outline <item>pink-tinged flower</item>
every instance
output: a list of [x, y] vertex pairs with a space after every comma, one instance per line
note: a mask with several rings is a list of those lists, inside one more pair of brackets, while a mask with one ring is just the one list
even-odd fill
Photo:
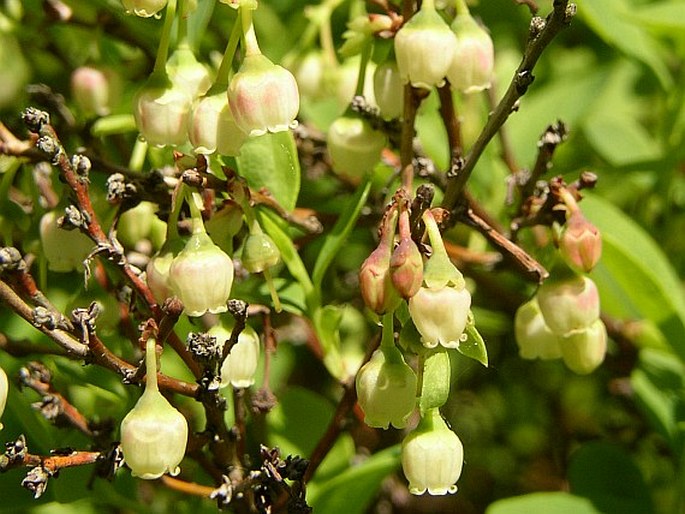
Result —
[[131, 470], [133, 475], [145, 479], [155, 479], [166, 473], [176, 476], [180, 471], [179, 465], [185, 454], [188, 435], [188, 424], [183, 415], [169, 403], [159, 391], [157, 383], [157, 368], [154, 339], [149, 339], [146, 344], [146, 383], [145, 390], [133, 409], [126, 415], [121, 424], [121, 447], [125, 462]]
[[159, 147], [180, 145], [186, 143], [188, 136], [188, 128], [191, 106], [191, 97], [182, 89], [176, 86], [171, 87], [154, 84], [149, 84], [139, 91], [134, 100], [134, 115], [138, 129], [143, 137], [148, 143]]
[[405, 362], [400, 351], [396, 348], [391, 346], [376, 350], [369, 361], [359, 370], [356, 380], [356, 387], [359, 404], [365, 416], [364, 422], [371, 427], [387, 429], [390, 424], [397, 428], [405, 428], [408, 418], [415, 408], [416, 402], [416, 396], [417, 378], [414, 372]]
[[599, 318], [587, 328], [573, 331], [561, 338], [560, 345], [563, 359], [568, 368], [579, 374], [588, 374], [595, 370], [603, 361], [605, 357], [607, 346], [607, 332], [604, 324]]
[[481, 91], [490, 87], [493, 73], [494, 61], [494, 49], [492, 40], [489, 34], [483, 27], [479, 25], [469, 13], [457, 15], [451, 27], [457, 38], [456, 51], [452, 62], [447, 72], [447, 76], [452, 87], [465, 93], [471, 93]]
[[122, 0], [124, 8], [125, 8], [127, 13], [133, 12], [136, 16], [143, 17], [150, 17], [155, 15], [161, 11], [167, 4], [167, 0]]
[[210, 237], [203, 231], [192, 235], [181, 252], [172, 261], [169, 271], [169, 282], [174, 292], [184, 305], [184, 312], [189, 316], [195, 317], [203, 315], [208, 311], [212, 313], [219, 313], [227, 311], [226, 303], [229, 297], [232, 285], [234, 273], [233, 263], [230, 257], [214, 244]]
[[515, 316], [515, 336], [517, 344], [519, 348], [519, 355], [525, 359], [535, 359], [539, 358], [545, 360], [556, 359], [562, 356], [560, 341], [560, 337], [552, 332], [546, 324], [542, 315], [536, 297], [519, 307]]
[[599, 294], [596, 286], [590, 278], [572, 274], [548, 278], [540, 287], [537, 294], [538, 303], [546, 324], [553, 333], [564, 336], [575, 330], [581, 330], [587, 328], [599, 318], [600, 310]]
[[327, 147], [331, 157], [333, 170], [337, 173], [358, 180], [373, 169], [380, 160], [382, 150], [386, 144], [386, 137], [381, 132], [374, 130], [368, 122], [357, 115], [347, 114], [338, 118], [331, 124], [327, 136]]
[[[0, 366], [0, 419], [5, 409], [9, 388], [9, 384], [7, 376], [4, 370]], [[3, 425], [0, 421], [0, 431], [3, 427]]]
[[253, 54], [246, 56], [239, 70], [231, 79], [228, 89], [228, 99], [236, 124], [246, 133], [252, 136], [261, 135], [267, 132], [276, 132], [285, 131], [298, 125], [295, 119], [298, 113], [300, 100], [296, 81], [291, 72], [281, 66], [275, 64], [262, 54]]
[[598, 262], [601, 257], [602, 249], [602, 239], [599, 230], [591, 223], [587, 220], [579, 209], [575, 209], [571, 214], [567, 220], [561, 236], [559, 240], [559, 249], [566, 262], [575, 269], [585, 272], [590, 272]]
[[109, 114], [115, 102], [119, 92], [118, 79], [113, 73], [99, 68], [88, 66], [82, 66], [75, 69], [72, 73], [70, 82], [72, 98], [80, 110], [86, 115], [91, 115], [104, 116]]
[[202, 154], [211, 154], [216, 152], [221, 155], [234, 156], [239, 154], [241, 146], [247, 138], [247, 134], [238, 127], [229, 106], [226, 94], [221, 93], [215, 95], [203, 97], [194, 106], [188, 133], [190, 141], [194, 148], [195, 153]]
[[409, 493], [419, 495], [426, 493], [432, 495], [454, 494], [457, 490], [456, 483], [461, 474], [464, 458], [463, 446], [458, 436], [448, 428], [437, 408], [427, 411], [416, 429], [406, 436], [402, 444], [401, 462], [404, 473], [409, 483]]
[[427, 89], [443, 85], [449, 68], [453, 61], [457, 44], [456, 37], [448, 25], [435, 9], [432, 1], [424, 1], [421, 8], [396, 34], [394, 44], [398, 67], [403, 84], [409, 82], [413, 86]]
[[471, 303], [471, 295], [467, 289], [462, 275], [452, 263], [446, 252], [439, 229], [430, 210], [426, 210], [423, 217], [433, 249], [433, 253], [426, 263], [423, 275], [423, 284], [415, 295], [409, 299], [409, 312], [416, 328], [420, 334], [423, 345], [428, 348], [434, 348], [439, 344], [448, 348], [458, 348], [463, 339]]

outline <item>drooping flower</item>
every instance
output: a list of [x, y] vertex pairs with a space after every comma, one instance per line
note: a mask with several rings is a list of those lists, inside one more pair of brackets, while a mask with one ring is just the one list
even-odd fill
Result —
[[374, 73], [373, 81], [375, 98], [383, 118], [388, 119], [400, 118], [403, 113], [403, 88], [401, 76], [396, 61], [392, 60], [388, 60], [377, 67]]
[[568, 217], [559, 240], [559, 247], [561, 254], [570, 266], [582, 272], [590, 272], [600, 260], [602, 251], [602, 239], [597, 227], [587, 220], [580, 209], [575, 209]]
[[334, 120], [329, 129], [327, 135], [327, 147], [331, 157], [333, 170], [337, 173], [353, 179], [360, 179], [380, 161], [381, 153], [386, 144], [386, 137], [380, 132], [373, 129], [369, 123], [357, 114], [348, 113]]
[[426, 210], [423, 217], [433, 250], [433, 253], [426, 263], [423, 275], [423, 284], [415, 295], [409, 299], [409, 309], [413, 322], [421, 336], [423, 345], [432, 349], [439, 344], [448, 348], [459, 348], [466, 326], [471, 303], [471, 295], [467, 289], [462, 275], [452, 263], [445, 249], [439, 229], [431, 212]]
[[[252, 327], [248, 325], [241, 332], [235, 345], [231, 348], [229, 353], [221, 366], [221, 387], [227, 387], [229, 384], [236, 388], [246, 388], [252, 386], [255, 380], [255, 374], [258, 366], [260, 353], [260, 341], [259, 336]], [[231, 338], [231, 331], [220, 325], [216, 325], [207, 332], [225, 343]]]
[[212, 154], [216, 152], [221, 155], [234, 156], [239, 154], [241, 146], [247, 138], [247, 134], [239, 128], [234, 119], [228, 103], [227, 95], [223, 93], [204, 97], [193, 106], [188, 136], [190, 141], [194, 148], [195, 153], [202, 154]]
[[415, 430], [406, 436], [402, 444], [401, 462], [404, 473], [409, 482], [409, 490], [411, 494], [420, 495], [426, 492], [431, 495], [439, 495], [452, 494], [457, 491], [456, 483], [461, 474], [464, 458], [463, 446], [458, 436], [448, 428], [437, 407], [426, 412]]
[[50, 211], [42, 216], [39, 229], [43, 253], [47, 260], [49, 269], [56, 272], [68, 272], [82, 269], [83, 263], [94, 247], [93, 242], [84, 234], [77, 229], [69, 230], [61, 228], [58, 223], [59, 217], [58, 211]]
[[452, 87], [465, 93], [471, 93], [481, 91], [490, 87], [493, 73], [494, 61], [494, 49], [492, 40], [489, 34], [470, 14], [467, 8], [464, 13], [458, 13], [451, 26], [452, 30], [456, 34], [457, 42], [456, 51], [452, 62], [447, 72], [447, 76]]
[[538, 303], [546, 324], [552, 332], [558, 335], [565, 335], [572, 331], [587, 328], [599, 318], [600, 310], [599, 294], [596, 285], [590, 278], [577, 275], [569, 269], [556, 268], [559, 272], [552, 271], [552, 276], [545, 281], [540, 287], [537, 294]]
[[396, 34], [394, 44], [396, 58], [401, 78], [404, 83], [410, 82], [412, 86], [429, 89], [435, 86], [439, 87], [443, 85], [449, 68], [453, 61], [457, 44], [456, 37], [448, 25], [435, 9], [433, 0], [425, 0], [422, 4], [421, 8]]
[[405, 428], [408, 418], [415, 408], [416, 402], [416, 394], [417, 378], [414, 372], [405, 362], [400, 351], [392, 345], [375, 351], [370, 360], [359, 370], [356, 380], [356, 387], [359, 404], [365, 416], [364, 422], [371, 427], [387, 429], [390, 424], [397, 428]]
[[560, 337], [552, 332], [546, 324], [542, 315], [536, 297], [519, 307], [515, 316], [515, 336], [519, 351], [520, 356], [525, 359], [534, 359], [539, 358], [545, 360], [560, 358], [562, 355], [560, 343]]
[[142, 136], [148, 143], [159, 147], [180, 145], [186, 142], [188, 137], [188, 129], [192, 99], [185, 90], [169, 83], [165, 84], [161, 81], [157, 83], [153, 81], [141, 89], [134, 98], [134, 115], [137, 127]]
[[188, 435], [188, 424], [183, 415], [169, 403], [159, 391], [157, 383], [157, 362], [154, 338], [149, 338], [146, 343], [146, 381], [145, 390], [133, 409], [126, 415], [121, 424], [121, 447], [125, 462], [131, 470], [133, 475], [145, 479], [155, 479], [166, 473], [176, 476], [180, 471], [179, 465], [185, 454]]
[[[5, 409], [9, 388], [9, 384], [7, 376], [4, 370], [0, 366], [0, 419]], [[3, 425], [0, 421], [0, 430], [2, 430]]]
[[560, 346], [563, 359], [568, 368], [579, 374], [588, 374], [595, 370], [603, 361], [605, 357], [607, 346], [607, 333], [606, 328], [601, 319], [598, 319], [587, 328], [573, 331], [561, 338]]
[[126, 9], [127, 13], [133, 12], [136, 16], [143, 17], [152, 17], [161, 11], [166, 5], [168, 0], [122, 0], [124, 8]]

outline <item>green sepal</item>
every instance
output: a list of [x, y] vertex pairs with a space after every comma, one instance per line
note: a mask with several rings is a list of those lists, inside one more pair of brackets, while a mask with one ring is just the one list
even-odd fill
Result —
[[488, 358], [487, 349], [483, 338], [477, 329], [475, 325], [474, 317], [472, 311], [469, 311], [465, 333], [467, 337], [466, 341], [460, 342], [460, 343], [457, 349], [463, 355], [479, 362], [486, 367], [488, 367]]

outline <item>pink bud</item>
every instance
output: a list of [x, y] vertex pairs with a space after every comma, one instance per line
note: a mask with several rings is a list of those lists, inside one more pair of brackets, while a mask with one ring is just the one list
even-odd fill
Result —
[[393, 285], [390, 274], [391, 248], [382, 241], [377, 248], [371, 253], [361, 266], [359, 275], [361, 295], [366, 305], [379, 315], [392, 310], [398, 306], [400, 298]]
[[84, 114], [91, 115], [105, 116], [111, 112], [112, 106], [118, 95], [118, 86], [116, 77], [111, 73], [98, 68], [87, 66], [82, 66], [73, 71], [71, 77], [71, 91], [73, 100]]
[[412, 240], [409, 228], [409, 219], [407, 211], [403, 211], [400, 216], [400, 243], [395, 249], [391, 257], [390, 263], [391, 271], [391, 279], [396, 289], [401, 296], [406, 299], [411, 298], [419, 289], [423, 281], [423, 262], [421, 254], [415, 242]]
[[590, 272], [595, 266], [601, 257], [602, 247], [602, 242], [601, 235], [596, 227], [586, 219], [580, 210], [575, 210], [568, 219], [565, 225], [563, 232], [559, 241], [559, 248], [564, 258], [568, 264], [577, 269], [586, 272]]

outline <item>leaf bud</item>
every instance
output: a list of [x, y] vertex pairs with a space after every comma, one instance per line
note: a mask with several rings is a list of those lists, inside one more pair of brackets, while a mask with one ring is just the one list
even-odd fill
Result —
[[427, 492], [431, 495], [444, 495], [448, 493], [452, 494], [457, 491], [456, 483], [461, 474], [464, 459], [463, 446], [458, 436], [448, 428], [437, 408], [425, 413], [416, 429], [405, 437], [402, 443], [401, 458], [402, 467], [409, 484], [409, 492], [418, 496]]

